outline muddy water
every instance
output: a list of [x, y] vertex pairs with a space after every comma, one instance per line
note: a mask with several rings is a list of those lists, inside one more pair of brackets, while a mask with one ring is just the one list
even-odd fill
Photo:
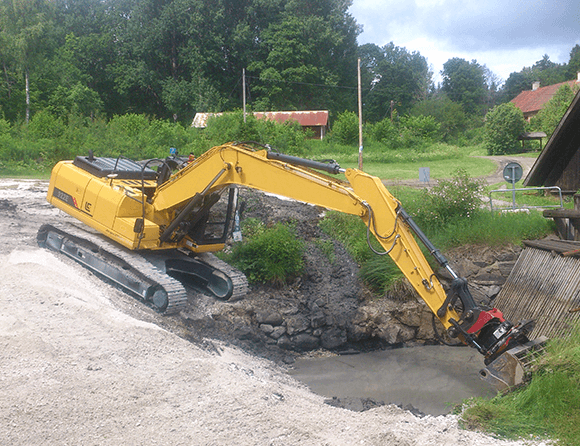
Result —
[[487, 384], [480, 380], [478, 372], [484, 366], [482, 357], [475, 349], [465, 347], [429, 346], [420, 346], [352, 355], [315, 358], [303, 358], [297, 361], [290, 374], [307, 385], [314, 392], [327, 397], [352, 398], [371, 398], [376, 401], [382, 401], [406, 406], [410, 404], [425, 414], [438, 415], [449, 413], [453, 407], [464, 399], [474, 396], [491, 396], [495, 394]]

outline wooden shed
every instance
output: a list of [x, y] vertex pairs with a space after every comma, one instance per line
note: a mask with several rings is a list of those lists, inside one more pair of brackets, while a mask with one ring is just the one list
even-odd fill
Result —
[[[281, 123], [289, 121], [296, 121], [305, 130], [311, 130], [314, 139], [323, 139], [329, 129], [329, 110], [316, 110], [314, 111], [285, 111], [263, 112], [252, 112], [257, 119], [262, 119], [274, 121]], [[224, 113], [196, 113], [191, 127], [200, 128], [205, 128], [207, 125], [207, 120], [211, 117], [221, 116]]]
[[564, 193], [576, 193], [580, 188], [580, 92], [578, 92], [569, 107], [524, 181], [523, 186], [559, 186]]
[[281, 123], [292, 120], [298, 122], [303, 129], [307, 129], [313, 132], [313, 138], [319, 139], [323, 139], [328, 130], [329, 120], [329, 112], [326, 110], [318, 110], [314, 111], [286, 111], [264, 112], [253, 112], [257, 119], [263, 119], [275, 121]]

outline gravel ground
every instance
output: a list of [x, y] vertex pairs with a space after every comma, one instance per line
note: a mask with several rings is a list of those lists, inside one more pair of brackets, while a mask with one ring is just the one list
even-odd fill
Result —
[[504, 442], [478, 433], [461, 430], [454, 416], [418, 417], [395, 406], [381, 406], [360, 413], [324, 404], [324, 398], [311, 392], [270, 361], [252, 356], [235, 347], [210, 339], [201, 339], [191, 342], [179, 336], [179, 319], [161, 317], [118, 290], [105, 284], [81, 267], [36, 246], [35, 234], [41, 223], [62, 220], [63, 216], [44, 201], [47, 182], [0, 180], [0, 443], [8, 445], [380, 445], [523, 445], [523, 442]]

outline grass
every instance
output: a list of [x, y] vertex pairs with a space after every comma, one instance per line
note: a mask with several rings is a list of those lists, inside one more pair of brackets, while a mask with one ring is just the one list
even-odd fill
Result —
[[[382, 179], [389, 180], [410, 180], [419, 178], [419, 167], [430, 167], [430, 178], [435, 179], [450, 178], [457, 169], [464, 169], [470, 177], [480, 177], [487, 176], [495, 171], [497, 165], [489, 159], [483, 158], [485, 151], [479, 146], [459, 147], [438, 143], [427, 147], [412, 149], [407, 148], [395, 150], [385, 148], [374, 144], [363, 150], [363, 170]], [[309, 142], [310, 150], [308, 157], [315, 159], [334, 159], [344, 168], [358, 168], [358, 148], [325, 144], [319, 141]]]
[[473, 430], [478, 430], [511, 439], [543, 439], [550, 438], [557, 441], [559, 446], [577, 446], [580, 440], [580, 332], [578, 325], [567, 339], [557, 339], [550, 341], [546, 349], [546, 354], [541, 357], [529, 385], [503, 396], [499, 395], [491, 399], [476, 398], [467, 401], [460, 416], [463, 427]]

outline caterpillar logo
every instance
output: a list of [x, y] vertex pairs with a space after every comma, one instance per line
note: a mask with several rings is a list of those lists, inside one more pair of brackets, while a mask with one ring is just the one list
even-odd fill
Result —
[[85, 211], [89, 213], [91, 213], [91, 211], [92, 203], [86, 202], [84, 206]]

